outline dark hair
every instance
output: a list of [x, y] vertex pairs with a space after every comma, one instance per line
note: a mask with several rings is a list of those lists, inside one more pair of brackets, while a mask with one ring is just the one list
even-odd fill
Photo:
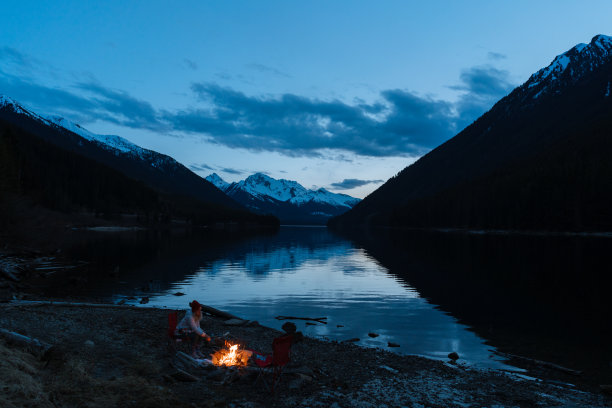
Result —
[[194, 312], [199, 308], [201, 309], [202, 306], [197, 300], [193, 300], [193, 301], [189, 303], [189, 305], [191, 308], [192, 312]]

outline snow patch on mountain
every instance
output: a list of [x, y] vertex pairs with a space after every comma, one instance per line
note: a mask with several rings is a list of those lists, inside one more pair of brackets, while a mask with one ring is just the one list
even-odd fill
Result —
[[26, 115], [46, 125], [59, 128], [77, 135], [88, 141], [95, 143], [116, 155], [126, 155], [132, 158], [146, 162], [150, 166], [158, 168], [161, 170], [174, 168], [181, 165], [176, 160], [166, 155], [147, 149], [141, 147], [119, 136], [113, 135], [101, 135], [93, 133], [84, 128], [78, 124], [59, 116], [41, 116], [27, 109], [22, 105], [13, 99], [4, 95], [0, 95], [0, 108], [8, 108], [16, 113]]
[[146, 149], [140, 147], [119, 136], [113, 135], [101, 135], [92, 133], [78, 124], [70, 121], [62, 117], [56, 116], [47, 117], [48, 121], [74, 133], [88, 140], [101, 143], [107, 146], [125, 153], [129, 153], [138, 154], [142, 156]]

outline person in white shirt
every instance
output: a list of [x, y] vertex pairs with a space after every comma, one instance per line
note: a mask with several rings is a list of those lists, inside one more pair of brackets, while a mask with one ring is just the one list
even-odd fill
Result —
[[196, 358], [202, 358], [203, 356], [200, 350], [200, 342], [202, 338], [209, 342], [211, 341], [211, 337], [203, 331], [199, 324], [202, 318], [201, 304], [195, 300], [189, 303], [190, 309], [179, 323], [176, 330], [178, 335], [185, 335], [189, 338], [192, 345], [192, 356]]

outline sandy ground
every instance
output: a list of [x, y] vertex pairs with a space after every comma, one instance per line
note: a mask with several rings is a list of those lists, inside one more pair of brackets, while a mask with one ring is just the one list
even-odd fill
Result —
[[[402, 356], [382, 350], [362, 348], [349, 343], [330, 342], [307, 338], [293, 346], [292, 360], [273, 395], [256, 379], [257, 369], [192, 369], [181, 364], [167, 344], [166, 330], [168, 310], [148, 308], [45, 305], [21, 305], [0, 302], [0, 328], [30, 336], [55, 346], [42, 358], [35, 350], [0, 338], [0, 406], [7, 407], [295, 407], [562, 407], [578, 406], [599, 407], [612, 406], [612, 399], [604, 394], [581, 391], [571, 386], [521, 378], [515, 374], [478, 370], [413, 356]], [[256, 351], [271, 352], [271, 340], [280, 332], [260, 326], [238, 327], [224, 325], [223, 319], [207, 316], [201, 324], [211, 334], [239, 340]], [[184, 382], [176, 368], [191, 372], [198, 380]]]

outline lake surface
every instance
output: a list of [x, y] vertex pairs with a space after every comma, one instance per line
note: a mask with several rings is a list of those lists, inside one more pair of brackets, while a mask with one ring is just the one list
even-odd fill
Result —
[[[558, 361], [558, 353], [566, 357], [584, 347], [589, 347], [590, 355], [567, 363], [603, 367], [609, 361], [610, 319], [611, 307], [607, 291], [602, 289], [612, 245], [612, 238], [551, 237], [409, 232], [342, 237], [320, 227], [281, 227], [278, 233], [246, 237], [199, 232], [167, 233], [140, 232], [124, 233], [89, 233], [65, 250], [69, 256], [90, 262], [86, 280], [49, 289], [49, 295], [91, 296], [137, 304], [143, 295], [149, 297], [149, 305], [185, 310], [189, 301], [196, 299], [200, 302], [271, 327], [279, 328], [284, 323], [275, 316], [327, 317], [327, 324], [308, 324], [304, 321], [293, 320], [306, 335], [339, 340], [358, 338], [361, 345], [441, 359], [453, 351], [459, 354], [463, 363], [479, 367], [509, 369], [493, 351], [498, 345], [511, 351], [532, 346], [534, 354]], [[398, 343], [400, 348], [388, 348], [388, 342]]]

